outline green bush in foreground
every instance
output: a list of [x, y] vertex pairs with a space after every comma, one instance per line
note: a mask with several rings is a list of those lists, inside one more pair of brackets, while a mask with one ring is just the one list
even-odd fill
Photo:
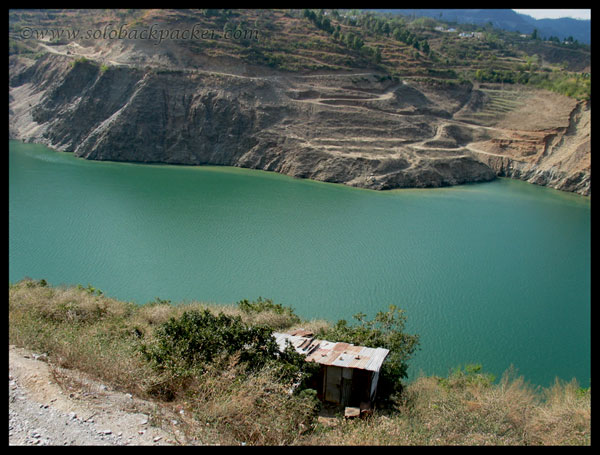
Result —
[[[160, 422], [163, 417], [168, 427], [174, 414], [186, 436], [182, 444], [325, 445], [591, 445], [591, 388], [582, 388], [574, 381], [567, 383], [558, 380], [551, 388], [541, 389], [527, 384], [512, 372], [507, 372], [498, 383], [477, 364], [457, 368], [446, 377], [421, 377], [403, 386], [402, 393], [389, 400], [394, 406], [377, 408], [370, 418], [346, 421], [340, 416], [323, 425], [317, 419], [318, 404], [314, 391], [299, 384], [310, 365], [292, 351], [279, 355], [266, 337], [272, 327], [291, 328], [295, 319], [274, 313], [271, 304], [253, 302], [247, 312], [236, 306], [210, 306], [202, 303], [168, 304], [162, 300], [139, 306], [109, 298], [92, 287], [54, 287], [45, 282], [27, 279], [9, 286], [9, 343], [48, 354], [50, 368], [59, 366], [79, 370], [113, 387], [155, 401], [157, 412], [152, 421]], [[399, 371], [417, 345], [414, 336], [400, 337], [391, 328], [403, 329], [405, 318], [401, 311], [395, 309], [367, 321], [364, 315], [357, 315], [360, 324], [351, 326], [341, 321], [333, 326], [324, 324], [323, 338], [370, 346], [404, 346], [404, 356], [399, 357]], [[202, 344], [208, 352], [196, 355]]]
[[[206, 309], [202, 311], [194, 310], [184, 312], [180, 318], [171, 318], [156, 329], [153, 342], [142, 344], [140, 349], [144, 357], [156, 371], [169, 377], [168, 385], [172, 388], [183, 380], [202, 375], [212, 364], [227, 362], [235, 357], [235, 363], [244, 374], [252, 374], [268, 367], [278, 376], [281, 382], [291, 384], [295, 382], [301, 383], [310, 373], [311, 366], [305, 362], [303, 357], [290, 347], [281, 353], [269, 327], [261, 326], [249, 326], [243, 323], [240, 316], [229, 316], [222, 313], [215, 315]], [[162, 392], [172, 397], [174, 391], [166, 388]]]
[[378, 400], [383, 401], [390, 401], [402, 391], [402, 384], [401, 380], [407, 377], [408, 362], [419, 345], [419, 336], [406, 334], [405, 331], [406, 317], [403, 311], [394, 305], [390, 305], [388, 312], [379, 311], [372, 320], [367, 320], [365, 313], [359, 313], [353, 316], [359, 323], [354, 325], [349, 325], [346, 320], [340, 320], [332, 327], [320, 330], [317, 336], [330, 341], [350, 343], [361, 346], [386, 348], [390, 351], [380, 370], [380, 376], [378, 384]]

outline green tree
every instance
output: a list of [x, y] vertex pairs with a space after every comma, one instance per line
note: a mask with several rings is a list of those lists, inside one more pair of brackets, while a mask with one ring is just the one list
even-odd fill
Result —
[[308, 9], [304, 9], [303, 12], [304, 17], [305, 17], [310, 20], [313, 21], [315, 20], [317, 16], [316, 15], [313, 11]]
[[364, 43], [363, 39], [360, 36], [356, 35], [355, 35], [353, 40], [352, 47], [357, 50], [359, 50], [363, 47]]
[[358, 324], [350, 326], [346, 320], [339, 320], [332, 328], [319, 330], [318, 337], [335, 342], [343, 342], [370, 347], [382, 347], [390, 351], [381, 368], [378, 390], [379, 398], [385, 400], [393, 397], [402, 390], [402, 379], [407, 377], [408, 362], [418, 347], [419, 343], [419, 336], [405, 333], [406, 317], [403, 310], [391, 304], [387, 312], [379, 311], [372, 320], [368, 320], [363, 312], [353, 315]]
[[536, 40], [539, 39], [538, 34], [538, 30], [536, 29], [534, 29], [532, 33], [531, 38], [532, 40]]
[[333, 33], [334, 29], [334, 28], [331, 24], [331, 22], [329, 18], [325, 17], [321, 22], [321, 28], [324, 30], [329, 33]]
[[355, 35], [352, 33], [350, 32], [344, 35], [344, 42], [346, 45], [346, 46], [351, 48], [353, 47], [354, 39]]
[[376, 46], [375, 51], [374, 59], [376, 63], [380, 63], [382, 59], [381, 48]]

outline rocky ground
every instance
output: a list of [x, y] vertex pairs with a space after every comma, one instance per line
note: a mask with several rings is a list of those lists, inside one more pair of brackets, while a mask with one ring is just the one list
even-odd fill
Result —
[[[76, 371], [61, 368], [49, 363], [46, 355], [9, 345], [9, 446], [102, 446], [106, 445], [129, 446], [202, 445], [201, 441], [186, 436], [182, 428], [186, 417], [184, 411], [174, 414], [164, 410], [158, 410], [156, 404], [136, 398], [130, 394], [117, 391]], [[339, 408], [323, 406], [318, 419], [323, 426], [335, 426], [340, 423], [338, 417]]]
[[137, 399], [128, 394], [119, 392], [74, 372], [49, 365], [45, 356], [10, 346], [9, 351], [9, 445], [41, 445], [58, 446], [81, 445], [177, 445], [183, 443], [182, 436], [178, 428], [177, 416], [171, 416], [164, 428], [156, 426], [156, 405]]

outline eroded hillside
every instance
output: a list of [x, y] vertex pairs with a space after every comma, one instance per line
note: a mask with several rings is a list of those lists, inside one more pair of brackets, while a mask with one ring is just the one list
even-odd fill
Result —
[[162, 47], [138, 40], [84, 42], [38, 43], [44, 53], [35, 60], [16, 54], [9, 58], [9, 138], [38, 142], [89, 159], [121, 161], [228, 165], [268, 170], [299, 177], [374, 189], [410, 187], [433, 187], [491, 180], [498, 175], [590, 195], [591, 104], [546, 91], [518, 85], [487, 84], [393, 76], [367, 64], [366, 68], [292, 72], [259, 65], [235, 65], [236, 57], [184, 53], [173, 41]]

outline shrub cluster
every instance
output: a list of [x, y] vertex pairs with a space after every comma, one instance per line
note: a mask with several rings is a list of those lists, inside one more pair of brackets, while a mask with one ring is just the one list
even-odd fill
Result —
[[388, 402], [397, 397], [403, 386], [401, 380], [407, 377], [408, 362], [419, 345], [419, 336], [405, 333], [406, 316], [403, 311], [394, 305], [390, 305], [387, 312], [378, 312], [372, 320], [366, 319], [366, 314], [360, 313], [353, 316], [359, 324], [351, 325], [345, 320], [340, 320], [330, 328], [321, 329], [317, 335], [330, 341], [343, 342], [364, 346], [385, 348], [390, 351], [380, 371], [378, 390], [378, 400], [382, 403]]
[[[165, 378], [160, 382], [164, 386], [154, 391], [172, 399], [177, 391], [185, 390], [182, 384], [205, 373], [213, 364], [225, 364], [234, 360], [235, 365], [245, 374], [252, 374], [269, 367], [276, 375], [281, 383], [298, 386], [297, 392], [303, 391], [305, 382], [314, 370], [290, 345], [282, 353], [272, 335], [272, 329], [266, 326], [250, 326], [245, 324], [239, 316], [231, 316], [220, 312], [217, 316], [207, 309], [186, 311], [180, 318], [172, 317], [157, 328], [151, 341], [143, 343], [140, 348], [141, 353], [154, 369]], [[242, 301], [241, 307], [246, 311], [262, 311], [271, 310], [284, 312], [290, 311], [262, 299], [257, 302]]]
[[[292, 311], [267, 299], [238, 302], [238, 306], [212, 307], [196, 302], [177, 305], [161, 299], [141, 305], [111, 299], [90, 285], [65, 288], [51, 286], [44, 280], [27, 279], [9, 286], [9, 343], [48, 354], [50, 365], [76, 369], [117, 388], [145, 398], [155, 397], [158, 412], [165, 410], [165, 423], [176, 411], [179, 424], [191, 444], [322, 445], [487, 445], [590, 445], [591, 388], [580, 388], [576, 382], [558, 383], [540, 394], [520, 378], [505, 374], [498, 384], [476, 364], [456, 369], [446, 378], [423, 377], [403, 386], [408, 361], [418, 345], [418, 336], [404, 334], [405, 314], [394, 306], [369, 320], [361, 313], [354, 316], [358, 323], [352, 325], [343, 320], [312, 329], [319, 338], [391, 349], [381, 372], [378, 392], [388, 396], [394, 407], [378, 408], [371, 418], [347, 422], [340, 418], [335, 428], [320, 425], [316, 417], [319, 406], [315, 391], [308, 387], [309, 379], [319, 365], [307, 362], [289, 346], [282, 354], [271, 336], [273, 324], [288, 330], [297, 318]], [[393, 395], [403, 387], [402, 395]]]

